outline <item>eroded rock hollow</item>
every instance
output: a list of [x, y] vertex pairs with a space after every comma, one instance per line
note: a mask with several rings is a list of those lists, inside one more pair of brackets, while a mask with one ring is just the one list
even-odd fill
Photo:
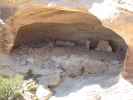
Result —
[[[58, 8], [54, 8], [38, 5], [32, 6], [29, 7], [25, 6], [19, 10], [12, 16], [6, 20], [6, 25], [1, 32], [0, 40], [0, 50], [2, 53], [11, 54], [16, 52], [20, 54], [21, 54], [20, 58], [27, 53], [28, 57], [23, 56], [25, 60], [22, 65], [24, 64], [28, 69], [28, 65], [29, 61], [33, 66], [39, 66], [40, 70], [39, 69], [35, 70], [35, 74], [43, 76], [40, 80], [47, 80], [45, 84], [52, 85], [56, 85], [60, 82], [60, 78], [66, 76], [75, 77], [81, 75], [85, 72], [85, 73], [90, 74], [102, 73], [108, 70], [113, 71], [114, 67], [122, 67], [126, 56], [127, 49], [127, 45], [123, 38], [116, 33], [110, 29], [106, 28], [95, 16], [88, 12], [77, 10]], [[28, 46], [30, 51], [26, 51]], [[24, 52], [20, 53], [19, 50]], [[56, 79], [58, 81], [52, 81]], [[26, 46], [26, 50], [25, 47], [22, 46]], [[40, 50], [39, 52], [36, 50]], [[30, 59], [29, 57], [30, 54]]]
[[[15, 15], [7, 19], [7, 26], [5, 30], [6, 31], [1, 32], [1, 40], [6, 40], [6, 43], [5, 41], [1, 41], [1, 45], [5, 45], [5, 47], [1, 48], [0, 49], [4, 52], [11, 52], [13, 48], [19, 46], [23, 44], [29, 44], [29, 43], [51, 40], [68, 40], [77, 42], [80, 40], [85, 40], [89, 39], [98, 41], [99, 40], [104, 40], [109, 41], [109, 42], [112, 47], [114, 52], [115, 51], [120, 49], [124, 49], [121, 51], [125, 51], [127, 49], [125, 41], [118, 34], [107, 28], [103, 26], [101, 22], [93, 15], [87, 12], [80, 11], [76, 10], [71, 10], [58, 8], [54, 8], [39, 6], [31, 6], [31, 9], [24, 7], [17, 11]], [[2, 50], [2, 49], [6, 49], [7, 50]]]

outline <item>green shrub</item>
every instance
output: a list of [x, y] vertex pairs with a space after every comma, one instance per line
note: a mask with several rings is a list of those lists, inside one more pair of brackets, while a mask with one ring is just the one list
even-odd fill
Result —
[[17, 89], [21, 84], [23, 80], [23, 77], [19, 75], [14, 76], [16, 77], [4, 77], [0, 76], [0, 100], [10, 100], [8, 99], [13, 100], [10, 98], [14, 98], [15, 97], [15, 93], [17, 90]]

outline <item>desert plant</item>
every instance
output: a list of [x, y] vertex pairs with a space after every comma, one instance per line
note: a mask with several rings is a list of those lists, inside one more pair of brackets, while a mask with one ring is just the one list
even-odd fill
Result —
[[16, 77], [4, 77], [0, 76], [0, 100], [10, 100], [8, 99], [13, 100], [11, 99], [15, 100], [13, 98], [15, 97], [15, 93], [18, 87], [19, 87], [23, 80], [23, 77], [19, 75], [14, 76]]

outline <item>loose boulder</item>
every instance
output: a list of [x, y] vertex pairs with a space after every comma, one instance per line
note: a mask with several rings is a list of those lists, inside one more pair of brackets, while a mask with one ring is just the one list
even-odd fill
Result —
[[112, 48], [109, 43], [108, 41], [100, 40], [98, 44], [96, 49], [94, 50], [101, 51], [112, 52]]

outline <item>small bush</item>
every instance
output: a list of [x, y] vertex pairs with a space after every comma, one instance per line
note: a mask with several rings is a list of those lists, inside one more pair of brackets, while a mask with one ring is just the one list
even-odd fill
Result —
[[13, 100], [15, 99], [11, 99], [15, 97], [15, 92], [17, 89], [21, 84], [23, 80], [23, 77], [19, 75], [14, 76], [16, 77], [4, 77], [0, 76], [0, 100], [10, 100], [8, 99]]

